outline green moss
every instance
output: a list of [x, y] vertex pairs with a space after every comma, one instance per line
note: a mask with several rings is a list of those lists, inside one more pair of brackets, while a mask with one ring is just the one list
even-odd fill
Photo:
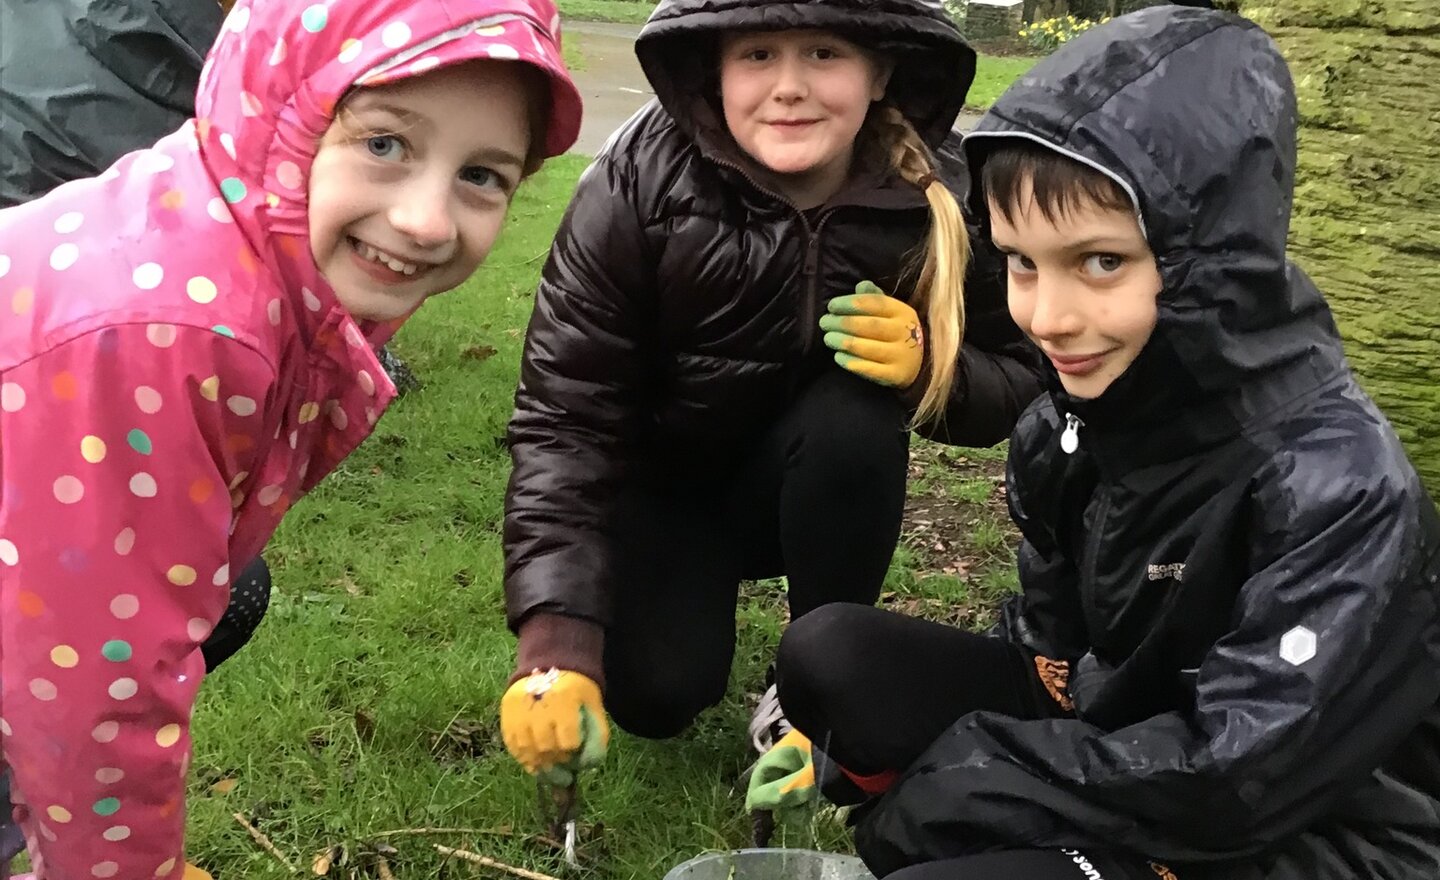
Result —
[[1440, 7], [1430, 0], [1247, 0], [1242, 11], [1268, 28], [1290, 63], [1300, 103], [1300, 152], [1291, 240], [1293, 258], [1326, 291], [1360, 380], [1391, 418], [1432, 492], [1440, 496], [1440, 295], [1440, 161], [1440, 116], [1435, 113], [1435, 84], [1440, 81]]

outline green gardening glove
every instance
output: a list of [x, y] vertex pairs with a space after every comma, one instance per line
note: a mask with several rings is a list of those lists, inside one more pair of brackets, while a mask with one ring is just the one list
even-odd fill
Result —
[[579, 708], [581, 745], [569, 760], [563, 763], [538, 769], [536, 776], [550, 786], [556, 788], [568, 788], [574, 784], [576, 773], [600, 765], [606, 756], [608, 741], [608, 726], [602, 729], [603, 723], [585, 705]]
[[923, 367], [924, 351], [922, 323], [916, 311], [902, 300], [886, 295], [873, 282], [863, 281], [856, 286], [854, 295], [834, 297], [827, 305], [828, 313], [819, 319], [824, 344], [835, 352], [834, 359], [843, 368], [879, 384], [903, 390], [909, 388], [917, 379]]
[[804, 813], [816, 794], [816, 781], [810, 740], [797, 730], [793, 730], [778, 741], [756, 764], [750, 780], [746, 798], [746, 811], [767, 811], [775, 813], [782, 821]]

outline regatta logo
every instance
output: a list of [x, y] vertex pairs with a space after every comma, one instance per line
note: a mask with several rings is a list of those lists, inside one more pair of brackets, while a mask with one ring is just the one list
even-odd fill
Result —
[[1148, 580], [1152, 582], [1167, 579], [1172, 579], [1177, 582], [1183, 582], [1186, 567], [1185, 563], [1158, 564], [1152, 564], [1147, 567]]
[[1087, 880], [1105, 880], [1104, 876], [1096, 869], [1086, 856], [1076, 850], [1070, 850], [1061, 848], [1062, 854], [1069, 856]]

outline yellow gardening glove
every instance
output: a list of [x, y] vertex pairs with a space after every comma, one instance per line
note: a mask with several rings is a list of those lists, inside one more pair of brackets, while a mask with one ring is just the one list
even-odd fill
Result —
[[803, 812], [815, 798], [816, 780], [810, 740], [797, 730], [792, 730], [780, 739], [756, 764], [749, 782], [746, 799], [746, 811], [768, 811], [776, 813], [783, 821]]
[[548, 781], [564, 785], [561, 771], [573, 772], [598, 765], [605, 756], [609, 739], [609, 728], [599, 687], [593, 680], [577, 672], [553, 670], [537, 671], [515, 682], [502, 697], [500, 713], [502, 736], [508, 751], [530, 773], [545, 773]]
[[913, 384], [921, 372], [924, 352], [922, 325], [917, 312], [903, 301], [887, 295], [871, 282], [863, 281], [857, 285], [855, 294], [833, 298], [828, 305], [828, 313], [819, 320], [825, 345], [835, 351], [835, 359], [842, 367], [879, 384], [904, 389]]

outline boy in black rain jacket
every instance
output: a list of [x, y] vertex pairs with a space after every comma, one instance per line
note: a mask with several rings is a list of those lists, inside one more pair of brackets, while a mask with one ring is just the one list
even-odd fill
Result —
[[[1182, 880], [1428, 880], [1440, 876], [1440, 521], [1391, 427], [1354, 378], [1323, 295], [1285, 255], [1295, 164], [1296, 105], [1290, 74], [1272, 42], [1258, 26], [1225, 13], [1163, 6], [1119, 18], [1072, 41], [1015, 84], [965, 142], [972, 175], [971, 208], [988, 215], [993, 242], [1008, 254], [1010, 313], [1050, 359], [1049, 390], [1025, 412], [1012, 438], [1007, 481], [1011, 514], [1025, 537], [1018, 560], [1022, 591], [988, 637], [864, 608], [828, 606], [793, 624], [779, 650], [779, 696], [789, 718], [842, 772], [819, 775], [827, 794], [856, 784], [874, 796], [860, 812], [856, 846], [877, 874], [900, 877], [1175, 878]], [[790, 765], [756, 771], [757, 787], [793, 769], [802, 791], [809, 749], [792, 742]]]

